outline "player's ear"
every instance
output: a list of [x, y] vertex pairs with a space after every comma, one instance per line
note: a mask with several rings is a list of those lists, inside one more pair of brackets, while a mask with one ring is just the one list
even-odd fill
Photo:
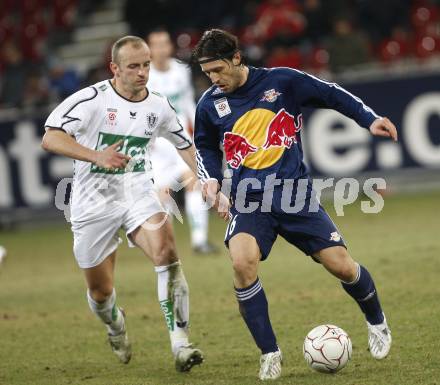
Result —
[[241, 63], [241, 54], [240, 52], [236, 52], [233, 56], [232, 59], [232, 63], [236, 66], [240, 65]]
[[118, 70], [118, 65], [116, 63], [112, 62], [110, 62], [109, 66], [111, 71], [116, 78]]

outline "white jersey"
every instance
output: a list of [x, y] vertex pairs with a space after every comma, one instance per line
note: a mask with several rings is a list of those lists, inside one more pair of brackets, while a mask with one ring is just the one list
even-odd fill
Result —
[[100, 168], [88, 162], [75, 160], [71, 205], [71, 222], [85, 220], [101, 209], [101, 214], [112, 208], [116, 204], [122, 205], [126, 202], [141, 199], [152, 186], [152, 173], [148, 147], [159, 136], [166, 138], [178, 149], [184, 149], [191, 146], [191, 140], [177, 120], [175, 112], [165, 97], [153, 91], [149, 92], [145, 100], [134, 102], [128, 100], [116, 92], [110, 81], [106, 80], [81, 90], [70, 96], [55, 108], [45, 123], [46, 130], [51, 127], [61, 129], [75, 138], [78, 143], [86, 147], [100, 151], [121, 140], [123, 141], [118, 151], [131, 157], [131, 160], [125, 169], [119, 169], [112, 171]]
[[169, 69], [165, 71], [161, 71], [154, 67], [154, 63], [151, 63], [150, 68], [148, 84], [148, 88], [154, 91], [156, 91], [167, 97], [175, 109], [180, 121], [185, 129], [188, 130], [189, 125], [194, 126], [195, 108], [194, 93], [191, 78], [191, 73], [188, 67], [184, 64], [180, 63], [174, 59], [171, 59]]

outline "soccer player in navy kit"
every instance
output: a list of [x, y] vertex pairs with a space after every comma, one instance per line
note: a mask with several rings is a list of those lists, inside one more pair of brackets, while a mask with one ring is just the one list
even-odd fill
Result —
[[[220, 144], [223, 145], [226, 161], [232, 173], [230, 220], [226, 233], [225, 242], [229, 249], [234, 271], [234, 284], [240, 312], [256, 343], [262, 352], [259, 376], [262, 380], [278, 378], [281, 374], [282, 355], [270, 322], [266, 296], [257, 275], [259, 262], [266, 259], [278, 234], [320, 263], [331, 273], [340, 280], [345, 291], [357, 301], [366, 318], [368, 330], [370, 352], [375, 359], [382, 359], [387, 356], [391, 345], [391, 334], [381, 307], [374, 283], [368, 271], [352, 259], [338, 230], [323, 208], [317, 203], [310, 185], [305, 189], [302, 208], [291, 207], [296, 195], [300, 195], [299, 179], [308, 180], [308, 171], [304, 164], [299, 132], [302, 126], [302, 106], [332, 108], [353, 119], [361, 126], [369, 129], [372, 134], [397, 139], [396, 128], [390, 120], [379, 116], [359, 99], [336, 84], [323, 81], [306, 73], [291, 68], [254, 68], [243, 64], [237, 37], [225, 31], [213, 28], [205, 32], [193, 51], [192, 63], [197, 63], [214, 84], [204, 94], [197, 105], [194, 136], [199, 176], [203, 183], [204, 198], [213, 203], [220, 193], [222, 181]], [[284, 191], [290, 183], [290, 196]], [[271, 191], [269, 203], [266, 194]]]

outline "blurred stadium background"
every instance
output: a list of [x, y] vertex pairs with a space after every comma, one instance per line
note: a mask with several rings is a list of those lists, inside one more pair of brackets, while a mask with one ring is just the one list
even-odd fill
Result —
[[[309, 164], [314, 174], [331, 176], [386, 175], [390, 190], [439, 188], [440, 148], [440, 1], [426, 0], [384, 0], [379, 8], [374, 0], [265, 0], [184, 1], [170, 0], [128, 1], [104, 0], [95, 1], [67, 0], [1, 0], [0, 8], [0, 225], [5, 226], [35, 218], [60, 217], [53, 205], [55, 186], [61, 178], [71, 176], [73, 164], [69, 160], [43, 153], [39, 146], [43, 123], [51, 106], [80, 88], [111, 76], [108, 67], [111, 43], [117, 38], [128, 33], [144, 36], [153, 28], [163, 26], [170, 30], [176, 44], [176, 56], [185, 60], [205, 28], [219, 26], [232, 31], [240, 36], [248, 62], [255, 65], [296, 67], [338, 82], [363, 99], [379, 113], [389, 116], [398, 126], [401, 141], [395, 143], [373, 138], [337, 113], [325, 111], [313, 112], [303, 133]], [[208, 79], [196, 70], [193, 77], [197, 96], [208, 86]]]
[[[439, 271], [438, 216], [440, 189], [440, 0], [382, 0], [379, 7], [378, 0], [184, 0], [94, 0], [0, 0], [0, 243], [10, 252], [0, 271], [0, 384], [100, 383], [96, 375], [80, 374], [90, 365], [99, 372], [102, 363], [97, 357], [108, 352], [96, 342], [85, 348], [70, 333], [99, 340], [102, 331], [86, 308], [82, 279], [74, 264], [71, 248], [71, 236], [62, 211], [55, 207], [54, 198], [58, 182], [72, 175], [72, 161], [45, 153], [40, 147], [44, 121], [53, 106], [76, 90], [111, 76], [108, 67], [111, 43], [124, 34], [143, 36], [156, 27], [166, 27], [172, 35], [178, 59], [186, 60], [204, 29], [219, 26], [240, 36], [244, 53], [250, 65], [295, 67], [339, 83], [361, 98], [378, 112], [391, 118], [399, 130], [399, 143], [374, 138], [336, 112], [321, 110], [308, 112], [303, 138], [308, 163], [313, 174], [322, 177], [383, 177], [387, 182], [384, 212], [374, 218], [352, 209], [344, 219], [338, 219], [341, 229], [352, 238], [351, 245], [382, 280], [394, 274], [400, 282], [412, 282], [407, 306], [421, 311], [417, 323], [421, 328], [437, 308], [438, 285], [433, 284], [435, 270]], [[176, 226], [179, 248], [186, 257], [186, 268], [193, 291], [194, 329], [203, 328], [203, 320], [222, 325], [222, 317], [241, 333], [234, 337], [247, 346], [250, 342], [238, 318], [231, 290], [228, 260], [213, 256], [201, 261], [191, 254], [185, 224]], [[417, 336], [432, 344], [432, 350], [421, 341], [382, 369], [348, 367], [338, 384], [439, 384], [440, 373], [431, 363], [439, 337], [433, 326]], [[130, 259], [121, 264], [121, 297], [132, 306], [133, 324], [160, 323], [160, 313], [154, 301], [154, 276], [143, 268], [150, 282], [148, 303], [153, 315], [139, 308], [145, 294], [133, 294], [142, 289], [140, 272], [136, 268], [143, 262]], [[273, 308], [282, 307], [275, 319], [280, 322], [287, 317], [305, 317], [305, 310], [299, 310], [289, 302], [295, 300], [307, 309], [304, 298], [320, 305], [321, 295], [296, 284], [292, 289], [299, 293], [286, 295], [274, 283], [289, 281], [278, 258], [266, 266], [263, 275], [272, 276]], [[244, 384], [253, 382], [243, 378], [232, 357], [221, 358], [234, 369], [217, 365], [210, 375], [219, 377], [213, 383], [199, 370], [195, 382], [187, 378], [186, 383]], [[125, 383], [103, 373], [105, 384], [184, 383], [177, 377], [162, 372], [172, 370], [162, 362], [154, 372], [152, 382], [135, 380], [144, 374], [141, 363], [135, 364]], [[382, 282], [388, 305], [409, 329], [396, 330], [404, 336], [413, 326], [399, 305], [399, 281], [388, 286]], [[39, 331], [49, 323], [56, 338], [67, 341], [59, 354], [54, 373], [48, 348], [52, 343], [38, 337]], [[332, 305], [326, 304], [305, 327], [291, 332], [297, 346], [307, 331], [320, 321], [329, 322], [325, 317]], [[288, 265], [298, 283], [314, 268], [297, 256]], [[364, 339], [359, 316], [354, 324], [348, 313], [335, 318]], [[297, 362], [288, 369], [300, 374], [302, 383], [333, 383], [329, 380], [309, 380], [303, 363]], [[158, 355], [166, 358], [166, 335], [164, 329], [159, 339], [151, 330], [147, 339], [158, 345]], [[214, 350], [231, 337], [226, 331], [214, 336], [206, 330], [196, 335], [198, 340], [209, 333]], [[222, 242], [224, 227], [213, 215], [211, 237], [219, 246]], [[209, 86], [205, 76], [195, 69], [193, 75], [197, 97]], [[253, 376], [255, 351], [238, 350], [245, 358], [246, 374]], [[352, 310], [352, 305], [335, 294], [335, 305]], [[413, 372], [409, 379], [398, 373], [400, 365]], [[222, 380], [225, 369], [234, 372], [234, 381]], [[290, 253], [282, 242], [273, 253]], [[215, 281], [223, 291], [217, 293], [208, 286]], [[323, 287], [331, 292], [337, 289], [324, 279]], [[397, 270], [390, 269], [395, 258], [400, 258]], [[288, 301], [295, 315], [282, 309]], [[365, 380], [358, 380], [355, 370], [362, 370]], [[410, 294], [423, 293], [425, 303]], [[33, 341], [32, 352], [25, 352], [28, 341]], [[311, 280], [320, 286], [321, 274]], [[60, 323], [67, 324], [74, 333], [64, 330]], [[29, 362], [22, 368], [22, 353]], [[215, 315], [215, 320], [207, 318], [205, 311]], [[76, 351], [84, 355], [84, 361], [75, 356]], [[124, 248], [121, 254], [135, 253]], [[217, 300], [223, 293], [227, 301]], [[74, 371], [65, 370], [72, 363]], [[218, 309], [213, 312], [210, 300]], [[132, 299], [139, 295], [136, 305]]]

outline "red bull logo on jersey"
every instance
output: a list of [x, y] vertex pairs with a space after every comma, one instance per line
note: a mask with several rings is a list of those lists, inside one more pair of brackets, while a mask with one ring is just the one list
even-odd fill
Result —
[[257, 148], [249, 143], [242, 135], [231, 132], [225, 132], [223, 142], [225, 155], [227, 163], [234, 169], [238, 168], [243, 162], [248, 155], [253, 153], [257, 151]]
[[283, 109], [281, 109], [276, 115], [270, 123], [267, 131], [267, 135], [266, 140], [263, 146], [266, 149], [272, 146], [285, 147], [290, 149], [293, 143], [297, 143], [297, 139], [296, 134], [301, 130], [302, 126], [302, 114], [298, 115], [296, 121], [294, 116], [290, 114]]
[[285, 150], [291, 148], [293, 144], [297, 141], [296, 135], [301, 128], [302, 124], [302, 116], [300, 115], [295, 119], [293, 115], [288, 114], [283, 108], [276, 114], [271, 110], [262, 108], [258, 108], [247, 112], [236, 121], [231, 132], [225, 133], [223, 143], [226, 156], [226, 160], [230, 167], [236, 169], [242, 165], [252, 169], [263, 169], [271, 166], [280, 160]]

